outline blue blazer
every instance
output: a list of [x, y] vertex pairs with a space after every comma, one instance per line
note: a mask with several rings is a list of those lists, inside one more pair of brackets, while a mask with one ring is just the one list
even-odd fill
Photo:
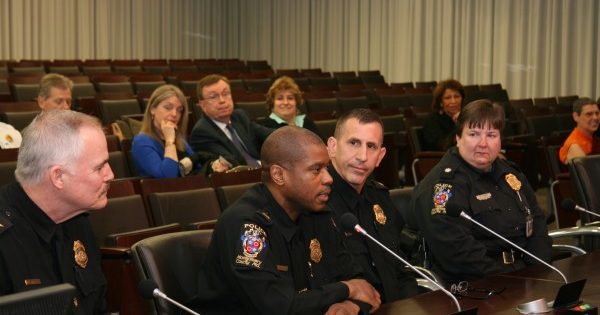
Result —
[[[149, 176], [157, 178], [174, 178], [180, 176], [178, 161], [175, 161], [169, 158], [164, 158], [164, 146], [160, 143], [145, 133], [140, 133], [133, 138], [131, 154], [137, 169], [139, 176]], [[186, 142], [185, 147], [186, 153], [189, 155], [194, 154], [191, 148]], [[195, 169], [199, 165], [195, 165]]]

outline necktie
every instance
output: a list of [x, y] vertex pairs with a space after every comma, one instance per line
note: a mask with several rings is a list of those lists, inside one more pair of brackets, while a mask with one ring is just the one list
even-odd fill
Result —
[[246, 161], [247, 166], [257, 167], [261, 167], [257, 160], [250, 155], [246, 149], [244, 144], [241, 141], [235, 130], [232, 126], [231, 124], [227, 124], [226, 128], [227, 128], [231, 135], [231, 139], [233, 143], [236, 148], [243, 156]]

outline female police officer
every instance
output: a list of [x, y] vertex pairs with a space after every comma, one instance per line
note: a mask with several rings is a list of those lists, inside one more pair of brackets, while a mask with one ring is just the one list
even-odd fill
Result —
[[412, 219], [421, 232], [429, 249], [431, 268], [448, 283], [474, 279], [495, 273], [519, 269], [535, 262], [512, 249], [510, 245], [463, 219], [450, 217], [446, 213], [446, 203], [455, 203], [475, 220], [485, 225], [546, 261], [550, 261], [551, 241], [547, 232], [544, 215], [538, 204], [533, 190], [522, 173], [511, 162], [498, 158], [501, 147], [501, 131], [504, 126], [505, 115], [501, 106], [486, 100], [476, 100], [465, 106], [457, 121], [456, 147], [450, 148], [443, 158], [417, 186], [411, 200]]

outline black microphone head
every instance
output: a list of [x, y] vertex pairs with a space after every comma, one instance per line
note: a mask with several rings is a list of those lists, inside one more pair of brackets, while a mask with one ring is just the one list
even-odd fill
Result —
[[159, 288], [158, 287], [157, 283], [153, 280], [149, 279], [145, 279], [141, 281], [140, 281], [138, 285], [138, 290], [141, 295], [146, 299], [153, 299], [154, 297], [154, 290]]
[[446, 204], [446, 214], [452, 217], [459, 217], [462, 211], [463, 211], [461, 207], [458, 204], [449, 202], [449, 203]]
[[562, 200], [561, 205], [560, 205], [563, 210], [570, 211], [574, 211], [576, 207], [576, 205], [575, 201], [569, 198]]
[[358, 220], [355, 215], [349, 212], [345, 212], [340, 218], [340, 222], [344, 231], [347, 232], [355, 232], [355, 226], [359, 224]]

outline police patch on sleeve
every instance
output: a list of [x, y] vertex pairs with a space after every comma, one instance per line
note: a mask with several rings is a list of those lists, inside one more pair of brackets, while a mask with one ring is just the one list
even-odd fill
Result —
[[241, 229], [240, 242], [241, 251], [239, 251], [235, 261], [236, 264], [242, 266], [254, 267], [260, 270], [263, 262], [259, 255], [267, 246], [267, 234], [260, 226], [250, 223], [244, 223]]
[[431, 212], [432, 215], [439, 214], [445, 214], [446, 210], [445, 206], [446, 204], [453, 194], [452, 189], [452, 185], [445, 183], [439, 183], [434, 186], [433, 201], [434, 206]]

